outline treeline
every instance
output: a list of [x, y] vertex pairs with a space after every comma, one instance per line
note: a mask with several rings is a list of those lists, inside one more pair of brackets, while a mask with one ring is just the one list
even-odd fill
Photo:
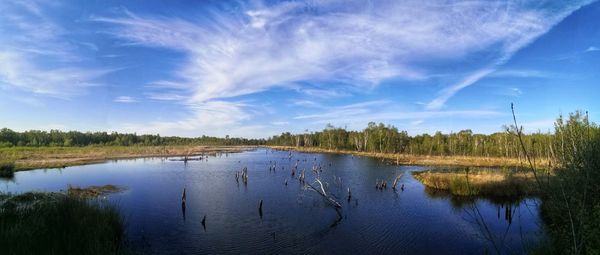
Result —
[[205, 136], [194, 138], [172, 137], [163, 137], [159, 135], [142, 135], [112, 132], [113, 133], [101, 132], [81, 132], [73, 131], [65, 132], [57, 130], [52, 130], [48, 132], [35, 130], [20, 132], [16, 132], [6, 128], [0, 129], [0, 147], [27, 146], [33, 147], [52, 146], [62, 146], [66, 147], [77, 146], [88, 146], [92, 145], [105, 146], [130, 146], [134, 145], [149, 146], [176, 145], [260, 145], [265, 144], [265, 139], [259, 139], [231, 138], [228, 136], [222, 138]]
[[[273, 137], [268, 140], [268, 145], [311, 147], [316, 147], [333, 150], [349, 150], [385, 153], [397, 153], [427, 155], [472, 156], [482, 156], [507, 157], [516, 158], [525, 156], [520, 149], [518, 138], [509, 131], [515, 127], [505, 127], [506, 132], [499, 132], [488, 135], [484, 134], [475, 134], [469, 129], [447, 134], [437, 132], [433, 135], [423, 134], [410, 137], [406, 131], [401, 131], [393, 126], [370, 122], [366, 128], [361, 131], [349, 131], [329, 124], [323, 131], [299, 134], [284, 133]], [[546, 133], [525, 134], [523, 138], [527, 146], [531, 149], [530, 154], [538, 158], [553, 158], [554, 151], [552, 145], [554, 135]]]

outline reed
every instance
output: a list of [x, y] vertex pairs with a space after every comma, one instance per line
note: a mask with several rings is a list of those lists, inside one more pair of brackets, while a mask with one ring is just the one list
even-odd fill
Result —
[[0, 194], [0, 245], [3, 254], [120, 254], [127, 253], [124, 243], [124, 223], [116, 207], [100, 204], [99, 202], [81, 199], [61, 193], [36, 193], [31, 192], [18, 195]]

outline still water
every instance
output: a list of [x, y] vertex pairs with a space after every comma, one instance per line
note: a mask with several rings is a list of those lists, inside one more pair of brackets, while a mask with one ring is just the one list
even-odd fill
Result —
[[[428, 190], [418, 181], [409, 172], [427, 170], [427, 167], [389, 165], [377, 159], [345, 155], [300, 153], [258, 149], [253, 151], [213, 156], [201, 161], [174, 161], [164, 158], [109, 161], [102, 164], [71, 167], [60, 170], [40, 170], [17, 172], [12, 180], [0, 179], [0, 192], [57, 191], [66, 189], [68, 185], [84, 186], [112, 184], [125, 187], [125, 191], [102, 198], [102, 203], [116, 204], [125, 218], [129, 245], [137, 254], [278, 254], [297, 253], [320, 254], [466, 254], [525, 253], [542, 234], [536, 199], [525, 199], [517, 202], [505, 203], [483, 199], [464, 201]], [[299, 172], [306, 168], [306, 183], [312, 183], [317, 173], [328, 183], [328, 190], [342, 205], [339, 213], [314, 191], [305, 188], [298, 180]], [[248, 168], [248, 183], [236, 182], [235, 172]], [[392, 191], [391, 184], [395, 177], [403, 173], [398, 185], [404, 184], [404, 190]], [[376, 180], [387, 179], [388, 188], [381, 191], [375, 188]], [[187, 207], [182, 211], [181, 196], [186, 187]], [[296, 176], [291, 177], [291, 169], [298, 163]], [[258, 211], [259, 200], [263, 200], [262, 216]], [[322, 171], [311, 171], [314, 165], [321, 166]], [[347, 199], [347, 188], [352, 190], [351, 200]], [[269, 170], [275, 164], [275, 171]], [[206, 216], [204, 226], [201, 220]]]

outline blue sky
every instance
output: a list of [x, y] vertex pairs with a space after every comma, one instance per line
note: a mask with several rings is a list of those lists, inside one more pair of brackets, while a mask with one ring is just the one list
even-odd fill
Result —
[[468, 128], [481, 133], [501, 132], [501, 126], [511, 122], [510, 103], [515, 102], [518, 117], [528, 131], [549, 131], [556, 116], [580, 109], [589, 111], [591, 119], [598, 122], [600, 105], [600, 3], [592, 1], [394, 1], [331, 0], [323, 1], [173, 1], [164, 4], [159, 1], [0, 1], [0, 126], [22, 131], [27, 129], [131, 132], [187, 136], [211, 135], [222, 136], [267, 137], [285, 131], [297, 132], [321, 130], [328, 123], [350, 129], [363, 129], [369, 121], [391, 124], [412, 134], [457, 131]]

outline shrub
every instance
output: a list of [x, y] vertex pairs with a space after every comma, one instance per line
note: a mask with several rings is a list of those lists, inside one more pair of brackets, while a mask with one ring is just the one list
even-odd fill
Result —
[[11, 161], [0, 161], [0, 177], [11, 177], [14, 175], [15, 163]]

